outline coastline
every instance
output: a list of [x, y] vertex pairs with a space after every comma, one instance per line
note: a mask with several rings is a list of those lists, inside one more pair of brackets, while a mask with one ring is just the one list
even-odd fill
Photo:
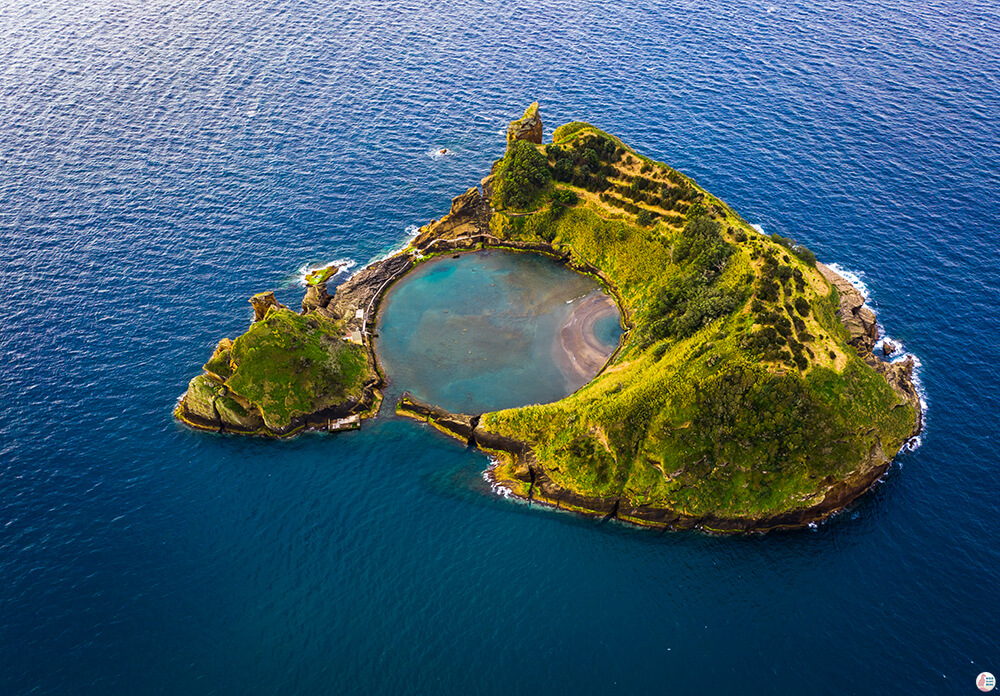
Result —
[[[457, 239], [430, 236], [434, 223], [422, 229], [406, 248], [361, 268], [337, 288], [325, 311], [347, 318], [347, 330], [357, 330], [379, 379], [367, 385], [362, 411], [340, 408], [303, 416], [286, 433], [256, 432], [250, 434], [285, 437], [312, 430], [333, 432], [360, 428], [360, 420], [378, 415], [386, 379], [372, 340], [377, 334], [377, 317], [381, 302], [392, 285], [421, 263], [439, 256], [488, 249], [544, 254], [556, 258], [574, 270], [597, 278], [607, 294], [593, 295], [590, 303], [581, 302], [563, 325], [556, 350], [562, 353], [560, 364], [565, 372], [574, 374], [600, 360], [599, 375], [625, 345], [631, 325], [617, 289], [600, 269], [572, 258], [566, 251], [545, 243], [524, 243], [483, 234]], [[418, 401], [406, 393], [395, 406], [397, 414], [424, 421], [444, 433], [508, 463], [520, 475], [516, 478], [498, 477], [496, 462], [483, 473], [492, 488], [523, 501], [604, 520], [613, 519], [636, 526], [677, 530], [695, 529], [710, 533], [735, 534], [795, 529], [823, 521], [843, 510], [879, 482], [893, 462], [879, 447], [873, 448], [854, 477], [830, 487], [818, 504], [769, 517], [755, 518], [686, 515], [666, 508], [630, 508], [621, 506], [621, 497], [592, 498], [563, 489], [549, 478], [534, 456], [530, 444], [485, 431], [479, 424], [479, 415], [454, 414]], [[865, 361], [880, 371], [894, 387], [909, 384], [913, 363], [911, 356], [889, 364], [870, 353], [877, 335], [877, 317], [864, 303], [866, 298], [848, 280], [823, 264], [816, 265], [839, 292], [841, 303], [841, 320], [867, 353]], [[594, 324], [610, 310], [617, 311], [626, 330], [612, 353], [603, 352], [593, 333]], [[220, 430], [212, 424], [177, 416], [190, 426], [205, 430]], [[920, 408], [912, 437], [918, 437], [923, 427]], [[344, 419], [358, 416], [346, 425]]]
[[[381, 303], [394, 283], [419, 265], [438, 256], [490, 249], [543, 254], [597, 280], [606, 292], [582, 299], [563, 323], [551, 349], [562, 376], [582, 383], [573, 393], [554, 402], [479, 414], [452, 413], [404, 394], [395, 406], [396, 413], [424, 421], [445, 433], [498, 458], [485, 475], [492, 486], [527, 501], [642, 526], [733, 534], [795, 528], [824, 520], [853, 502], [884, 475], [898, 451], [922, 431], [922, 400], [914, 385], [912, 356], [887, 362], [873, 352], [879, 337], [878, 320], [859, 289], [790, 240], [757, 235], [729, 208], [664, 164], [656, 175], [692, 215], [646, 232], [619, 216], [595, 217], [593, 198], [567, 213], [579, 201], [508, 214], [492, 206], [499, 161], [482, 183], [453, 199], [449, 214], [420, 228], [405, 247], [358, 270], [329, 294], [325, 280], [307, 286], [300, 317], [314, 315], [335, 322], [355, 351], [362, 350], [374, 377], [344, 403], [299, 416], [282, 431], [256, 429], [253, 434], [283, 437], [307, 429], [336, 431], [378, 413], [386, 377], [375, 348]], [[729, 276], [736, 289], [711, 291], [699, 312], [730, 308], [693, 326], [703, 334], [651, 334], [650, 313], [663, 300], [662, 269], [685, 269], [676, 248], [693, 223], [700, 223], [740, 262]], [[616, 347], [601, 345], [593, 328], [616, 307], [624, 330]], [[177, 407], [178, 418], [197, 428], [216, 429], [185, 412], [192, 388]], [[617, 172], [638, 182], [640, 165], [629, 155]], [[556, 223], [563, 214], [577, 226], [564, 237]], [[586, 124], [579, 124], [628, 153], [628, 147]], [[701, 283], [709, 283], [723, 271], [704, 267]], [[253, 299], [259, 322], [269, 311]], [[793, 454], [784, 449], [787, 436], [800, 451]], [[670, 291], [675, 300], [696, 283]], [[639, 252], [610, 246], [630, 241]], [[615, 363], [615, 377], [599, 378]], [[634, 312], [643, 318], [636, 338]], [[712, 329], [704, 322], [729, 317]], [[615, 279], [629, 292], [627, 303]], [[666, 419], [650, 430], [653, 417]], [[771, 496], [774, 486], [788, 487]]]
[[[600, 497], [584, 496], [559, 486], [545, 472], [534, 455], [531, 444], [489, 432], [480, 426], [480, 415], [455, 414], [415, 399], [405, 393], [396, 406], [396, 414], [426, 422], [445, 434], [479, 449], [490, 456], [492, 462], [482, 474], [495, 494], [515, 498], [530, 505], [535, 503], [557, 510], [563, 510], [606, 521], [613, 519], [635, 526], [676, 531], [693, 529], [713, 534], [741, 534], [798, 529], [820, 523], [841, 512], [878, 484], [891, 467], [893, 458], [885, 453], [880, 444], [875, 444], [851, 476], [828, 487], [818, 502], [803, 508], [757, 518], [708, 515], [691, 516], [666, 508], [622, 506], [622, 496]], [[922, 400], [912, 384], [913, 357], [908, 355], [895, 362], [883, 361], [868, 350], [864, 360], [885, 377], [892, 387], [917, 405], [917, 418], [908, 442], [919, 437], [923, 427]], [[842, 309], [853, 317], [861, 314], [859, 307], [865, 307], [864, 321], [859, 321], [856, 329], [865, 337], [877, 336], [878, 324], [876, 314], [864, 305], [865, 296], [845, 278], [824, 265], [822, 271], [832, 283], [834, 279], [842, 300]], [[497, 474], [501, 464], [506, 464], [515, 476], [502, 477]], [[586, 316], [579, 318], [571, 332], [576, 333], [586, 321]]]

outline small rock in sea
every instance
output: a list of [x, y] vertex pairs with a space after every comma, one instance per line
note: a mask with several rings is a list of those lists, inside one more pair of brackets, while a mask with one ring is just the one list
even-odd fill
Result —
[[897, 349], [897, 346], [888, 340], [883, 340], [883, 351], [886, 356], [892, 355]]

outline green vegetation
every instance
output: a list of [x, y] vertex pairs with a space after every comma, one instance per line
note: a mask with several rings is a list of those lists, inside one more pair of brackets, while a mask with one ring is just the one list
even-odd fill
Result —
[[536, 147], [526, 141], [512, 141], [509, 145], [506, 153], [496, 173], [492, 201], [493, 207], [499, 210], [519, 211], [529, 209], [549, 182], [550, 175], [545, 158]]
[[817, 261], [816, 257], [811, 251], [795, 242], [795, 241], [777, 234], [772, 234], [771, 239], [790, 250], [798, 256], [810, 266], [815, 266]]
[[[619, 140], [584, 123], [575, 122], [556, 129], [553, 146], [526, 146], [543, 155], [551, 175], [551, 207], [520, 217], [496, 215], [492, 225], [514, 240], [550, 242], [576, 261], [598, 267], [615, 288], [633, 328], [611, 365], [593, 381], [562, 401], [485, 414], [481, 423], [487, 430], [532, 444], [539, 465], [556, 485], [585, 497], [619, 496], [623, 507], [651, 506], [684, 514], [758, 518], [816, 505], [828, 487], [853, 475], [878, 446], [891, 456], [912, 433], [916, 415], [912, 406], [858, 357], [836, 315], [837, 294], [816, 269], [813, 253], [785, 238], [761, 236], [726, 206], [680, 173], [633, 152]], [[495, 471], [498, 478], [514, 481], [516, 463], [508, 460]], [[579, 201], [572, 207], [560, 204], [570, 193]]]
[[232, 367], [230, 363], [230, 353], [232, 346], [232, 342], [228, 339], [223, 339], [218, 345], [213, 354], [203, 367], [204, 371], [219, 382], [223, 382], [227, 379], [232, 376]]
[[362, 400], [364, 384], [372, 377], [367, 355], [362, 346], [343, 341], [341, 325], [316, 313], [303, 316], [283, 307], [272, 306], [261, 320], [254, 322], [247, 332], [234, 341], [223, 338], [204, 368], [204, 373], [191, 380], [187, 391], [176, 412], [180, 419], [195, 427], [249, 433], [287, 434], [293, 427], [295, 418], [312, 414], [337, 405]]
[[366, 358], [360, 346], [344, 342], [337, 324], [317, 314], [302, 316], [283, 308], [271, 308], [263, 320], [254, 323], [247, 332], [234, 341], [231, 349], [232, 375], [225, 383], [231, 393], [259, 409], [266, 425], [274, 429], [286, 428], [294, 417], [314, 412], [341, 402], [353, 394], [357, 395], [369, 375]]
[[305, 277], [306, 284], [312, 286], [328, 281], [338, 270], [337, 266], [328, 266], [323, 268], [314, 269], [308, 272]]

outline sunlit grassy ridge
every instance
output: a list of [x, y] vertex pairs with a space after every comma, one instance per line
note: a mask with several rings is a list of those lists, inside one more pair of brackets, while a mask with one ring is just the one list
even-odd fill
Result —
[[[537, 212], [526, 216], [496, 215], [491, 228], [512, 239], [543, 240], [601, 269], [619, 294], [632, 328], [614, 362], [594, 381], [562, 401], [486, 414], [481, 423], [487, 430], [531, 443], [539, 464], [556, 484], [587, 497], [619, 496], [632, 507], [646, 505], [692, 515], [760, 517], [814, 504], [832, 483], [847, 478], [878, 446], [891, 457], [912, 433], [916, 416], [912, 407], [858, 357], [836, 315], [836, 292], [815, 268], [815, 257], [789, 240], [761, 236], [727, 206], [681, 174], [632, 151], [619, 140], [579, 121], [556, 129], [553, 145], [538, 147], [553, 174], [522, 191], [504, 190], [504, 197], [533, 202]], [[513, 462], [507, 460], [495, 473], [518, 489]]]

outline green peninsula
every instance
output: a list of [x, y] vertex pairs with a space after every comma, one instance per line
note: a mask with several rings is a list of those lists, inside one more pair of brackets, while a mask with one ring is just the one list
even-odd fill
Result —
[[[920, 402], [912, 382], [913, 359], [890, 362], [875, 354], [877, 323], [857, 289], [792, 240], [760, 234], [727, 205], [682, 174], [635, 151], [615, 137], [581, 121], [560, 126], [546, 145], [537, 103], [508, 128], [506, 152], [480, 184], [454, 199], [449, 214], [424, 226], [406, 250], [362, 270], [328, 296], [324, 279], [308, 289], [302, 315], [281, 314], [299, 340], [284, 342], [280, 362], [262, 342], [257, 356], [286, 366], [278, 373], [242, 368], [236, 346], [219, 348], [178, 406], [178, 416], [195, 425], [230, 423], [232, 404], [261, 413], [260, 427], [230, 430], [284, 434], [306, 426], [337, 430], [345, 414], [369, 415], [377, 409], [377, 390], [384, 383], [371, 341], [379, 302], [386, 289], [416, 264], [435, 255], [489, 246], [547, 254], [599, 279], [618, 302], [626, 329], [619, 348], [595, 379], [561, 401], [483, 414], [452, 414], [404, 396], [396, 408], [494, 455], [489, 478], [525, 500], [648, 526], [734, 532], [799, 527], [837, 512], [871, 487], [887, 471], [892, 459], [921, 426]], [[296, 328], [292, 316], [324, 322]], [[311, 371], [294, 367], [307, 353]], [[322, 340], [339, 332], [355, 341]], [[328, 361], [317, 360], [317, 350], [331, 352]], [[268, 386], [251, 386], [257, 374]]]

